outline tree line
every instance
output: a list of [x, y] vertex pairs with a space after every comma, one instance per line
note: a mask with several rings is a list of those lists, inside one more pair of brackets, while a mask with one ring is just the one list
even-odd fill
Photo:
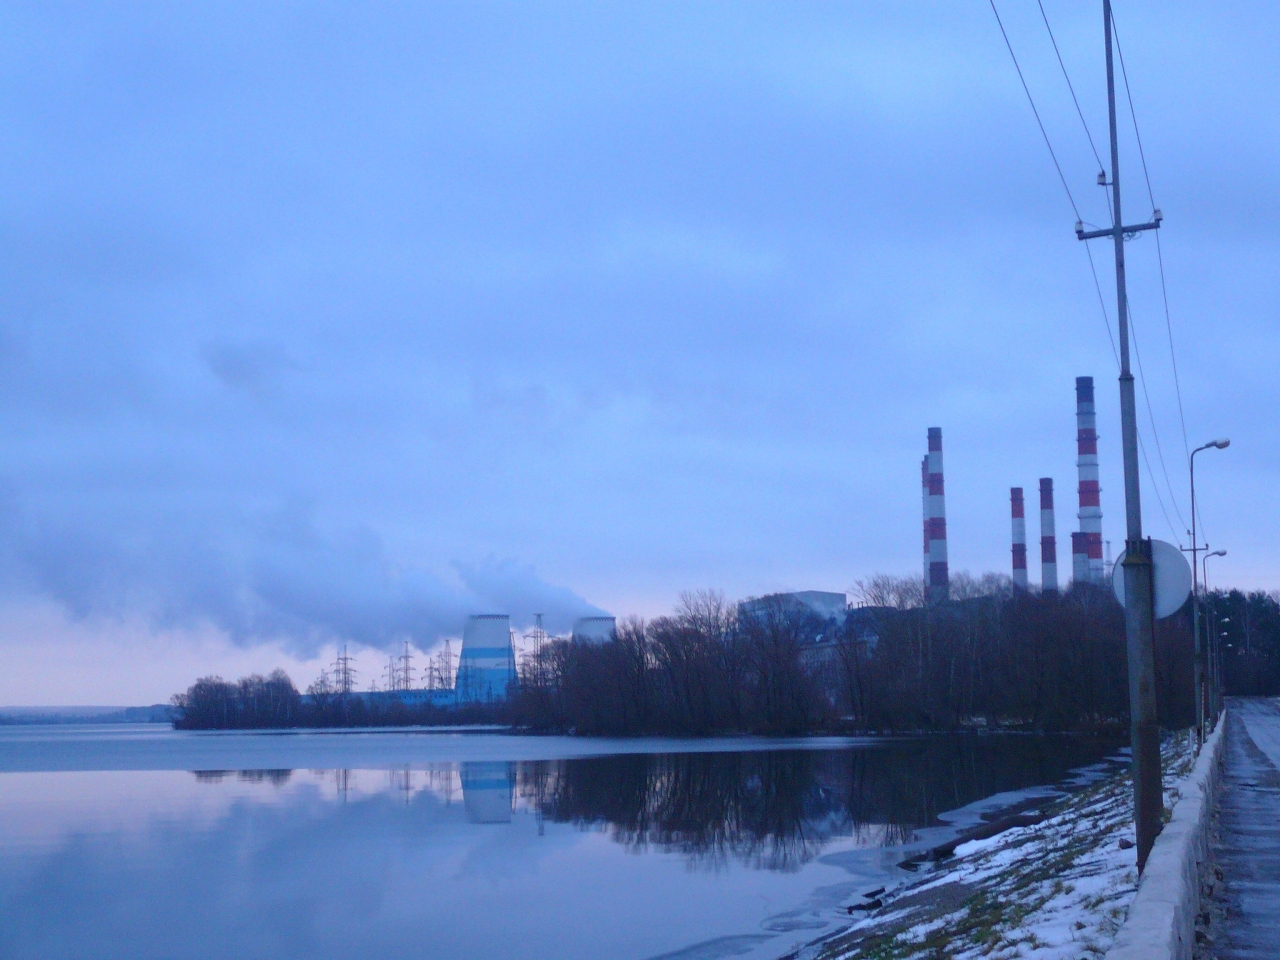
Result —
[[[695, 735], [730, 732], [789, 734], [815, 731], [992, 728], [1074, 730], [1121, 726], [1128, 718], [1128, 693], [1123, 611], [1107, 589], [1081, 584], [1062, 596], [1015, 590], [1007, 578], [991, 575], [978, 580], [960, 575], [953, 583], [953, 601], [925, 605], [920, 579], [879, 576], [857, 584], [855, 596], [862, 603], [842, 618], [825, 620], [783, 594], [733, 606], [717, 593], [685, 594], [674, 614], [646, 622], [635, 617], [620, 623], [614, 640], [600, 645], [556, 640], [522, 663], [512, 711], [516, 722], [534, 729], [617, 735], [652, 733]], [[1173, 725], [1188, 722], [1192, 712], [1189, 625], [1185, 612], [1157, 624], [1157, 673], [1164, 720]]]
[[[784, 595], [733, 604], [716, 592], [687, 593], [668, 617], [624, 619], [608, 643], [550, 640], [518, 664], [518, 679], [505, 702], [445, 707], [337, 692], [323, 677], [302, 696], [282, 671], [232, 682], [207, 676], [173, 699], [176, 727], [193, 729], [310, 726], [368, 726], [481, 722], [510, 724], [533, 731], [607, 735], [830, 732], [1017, 728], [1047, 731], [1122, 728], [1129, 718], [1124, 612], [1107, 588], [1082, 584], [1061, 595], [1016, 590], [1005, 576], [971, 577], [954, 576], [952, 601], [926, 605], [920, 578], [877, 576], [855, 584], [856, 606], [843, 617], [826, 619]], [[1227, 694], [1280, 694], [1280, 593], [1231, 591], [1212, 591], [1205, 601], [1205, 633], [1221, 640], [1224, 684]], [[1156, 625], [1157, 695], [1163, 724], [1177, 727], [1193, 722], [1191, 605]]]
[[1224, 691], [1229, 695], [1280, 696], [1280, 591], [1265, 592], [1261, 591], [1245, 592], [1234, 590], [1211, 590], [1206, 599], [1204, 617], [1205, 636], [1214, 639], [1219, 646]]
[[186, 692], [175, 695], [171, 701], [174, 708], [173, 726], [178, 729], [260, 729], [302, 727], [352, 727], [425, 726], [451, 724], [508, 722], [501, 704], [476, 703], [454, 708], [443, 708], [430, 703], [409, 704], [392, 697], [372, 697], [337, 691], [324, 675], [309, 687], [306, 696], [300, 694], [285, 671], [277, 669], [265, 678], [255, 673], [232, 683], [214, 675], [198, 679]]

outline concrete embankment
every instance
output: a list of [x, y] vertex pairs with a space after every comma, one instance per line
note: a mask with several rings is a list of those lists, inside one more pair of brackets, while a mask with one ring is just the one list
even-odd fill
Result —
[[1126, 918], [1106, 956], [1108, 960], [1191, 960], [1194, 946], [1195, 921], [1199, 906], [1201, 871], [1208, 859], [1209, 824], [1220, 776], [1220, 758], [1226, 714], [1207, 739], [1189, 777], [1177, 784], [1182, 794], [1173, 808], [1171, 819], [1156, 840]]

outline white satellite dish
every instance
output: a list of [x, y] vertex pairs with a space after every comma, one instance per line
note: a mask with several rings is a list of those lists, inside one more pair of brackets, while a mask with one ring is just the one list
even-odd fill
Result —
[[[1154, 569], [1155, 617], [1159, 619], [1168, 617], [1180, 610], [1190, 593], [1192, 585], [1192, 571], [1184, 554], [1176, 546], [1160, 540], [1151, 540]], [[1115, 594], [1123, 606], [1125, 601], [1124, 592], [1123, 563], [1127, 551], [1122, 551], [1112, 567], [1112, 583]]]

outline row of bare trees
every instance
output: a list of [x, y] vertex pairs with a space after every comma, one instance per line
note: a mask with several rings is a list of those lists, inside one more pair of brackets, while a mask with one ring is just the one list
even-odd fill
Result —
[[232, 683], [214, 675], [198, 679], [186, 692], [172, 696], [173, 722], [176, 729], [246, 729], [304, 727], [376, 727], [508, 722], [506, 704], [472, 702], [446, 708], [430, 702], [405, 702], [396, 697], [344, 692], [330, 684], [325, 675], [309, 686], [306, 695], [299, 693], [286, 673], [278, 668], [265, 678], [255, 673]]
[[[534, 729], [620, 735], [647, 733], [702, 734], [725, 732], [799, 733], [817, 730], [944, 729], [985, 726], [1049, 730], [1094, 729], [1122, 724], [1129, 714], [1123, 612], [1108, 590], [1083, 584], [1063, 596], [1014, 590], [1007, 578], [991, 575], [979, 579], [960, 575], [953, 583], [955, 598], [947, 604], [925, 605], [919, 579], [879, 576], [856, 585], [857, 606], [844, 619], [824, 619], [783, 595], [731, 605], [718, 593], [685, 594], [674, 614], [647, 622], [633, 618], [622, 622], [613, 641], [603, 644], [553, 641], [521, 664], [521, 681], [513, 701], [513, 720]], [[1191, 700], [1189, 625], [1184, 615], [1160, 622], [1157, 637], [1158, 680], [1164, 719], [1173, 725], [1188, 722]]]
[[520, 665], [520, 683], [513, 700], [513, 720], [536, 729], [622, 735], [650, 732], [694, 734], [749, 730], [773, 733], [800, 733], [825, 724], [827, 713], [820, 678], [807, 660], [809, 650], [837, 627], [804, 610], [796, 609], [777, 598], [764, 598], [750, 616], [744, 616], [718, 592], [685, 593], [675, 614], [646, 622], [634, 617], [620, 623], [614, 639], [603, 644], [554, 640]]
[[1247, 592], [1214, 590], [1206, 598], [1204, 617], [1205, 636], [1216, 644], [1220, 655], [1224, 688], [1227, 694], [1280, 696], [1280, 591], [1265, 592], [1259, 591]]
[[[920, 579], [878, 576], [855, 585], [857, 606], [842, 618], [823, 618], [785, 594], [732, 604], [716, 592], [685, 593], [673, 614], [651, 620], [626, 619], [606, 644], [553, 639], [523, 661], [507, 702], [466, 707], [467, 720], [510, 723], [534, 730], [614, 735], [749, 732], [784, 734], [831, 730], [883, 730], [1012, 727], [1040, 730], [1097, 729], [1125, 724], [1129, 712], [1123, 612], [1107, 589], [1080, 584], [1062, 596], [1015, 590], [1004, 576], [970, 577], [953, 577], [953, 601], [926, 606]], [[281, 670], [267, 678], [254, 675], [233, 683], [209, 676], [174, 698], [179, 726], [198, 728], [388, 725], [460, 722], [459, 710], [340, 695], [319, 680], [301, 697]], [[1221, 640], [1227, 693], [1280, 694], [1280, 594], [1213, 592], [1206, 603], [1206, 634]], [[1190, 619], [1185, 611], [1158, 623], [1156, 641], [1157, 691], [1163, 723], [1175, 727], [1192, 721]]]

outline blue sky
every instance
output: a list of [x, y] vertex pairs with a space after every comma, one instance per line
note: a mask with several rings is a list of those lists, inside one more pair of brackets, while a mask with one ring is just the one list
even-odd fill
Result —
[[[1074, 376], [1097, 377], [1105, 538], [1123, 539], [1115, 363], [1072, 214], [987, 4], [975, 2], [847, 4], [0, 5], [0, 610], [0, 641], [24, 667], [0, 689], [0, 702], [57, 702], [61, 689], [40, 665], [63, 650], [161, 651], [173, 670], [126, 681], [95, 665], [83, 688], [162, 700], [177, 676], [236, 668], [256, 656], [310, 664], [343, 639], [379, 650], [408, 635], [425, 648], [475, 610], [546, 611], [560, 629], [578, 612], [662, 613], [684, 589], [719, 588], [734, 597], [787, 588], [843, 589], [872, 572], [915, 573], [920, 567], [918, 468], [928, 425], [944, 428], [952, 569], [1008, 568], [1008, 486], [1056, 478], [1063, 553], [1074, 525]], [[1199, 457], [1203, 515], [1222, 581], [1273, 589], [1276, 373], [1277, 61], [1270, 46], [1278, 17], [1268, 5], [1121, 4], [1115, 10], [1157, 205], [1189, 441], [1229, 434], [1233, 447]], [[1152, 536], [1185, 539], [1185, 457], [1152, 237], [1128, 244], [1135, 328], [1172, 493], [1166, 486], [1142, 396], [1144, 434], [1165, 506], [1144, 473], [1144, 518]], [[1084, 219], [1107, 220], [1097, 169], [1034, 3], [999, 6]], [[1094, 4], [1044, 3], [1096, 142], [1106, 139], [1100, 13]], [[1151, 212], [1130, 125], [1122, 133], [1127, 221]], [[1108, 248], [1094, 245], [1106, 304], [1115, 321]]]

